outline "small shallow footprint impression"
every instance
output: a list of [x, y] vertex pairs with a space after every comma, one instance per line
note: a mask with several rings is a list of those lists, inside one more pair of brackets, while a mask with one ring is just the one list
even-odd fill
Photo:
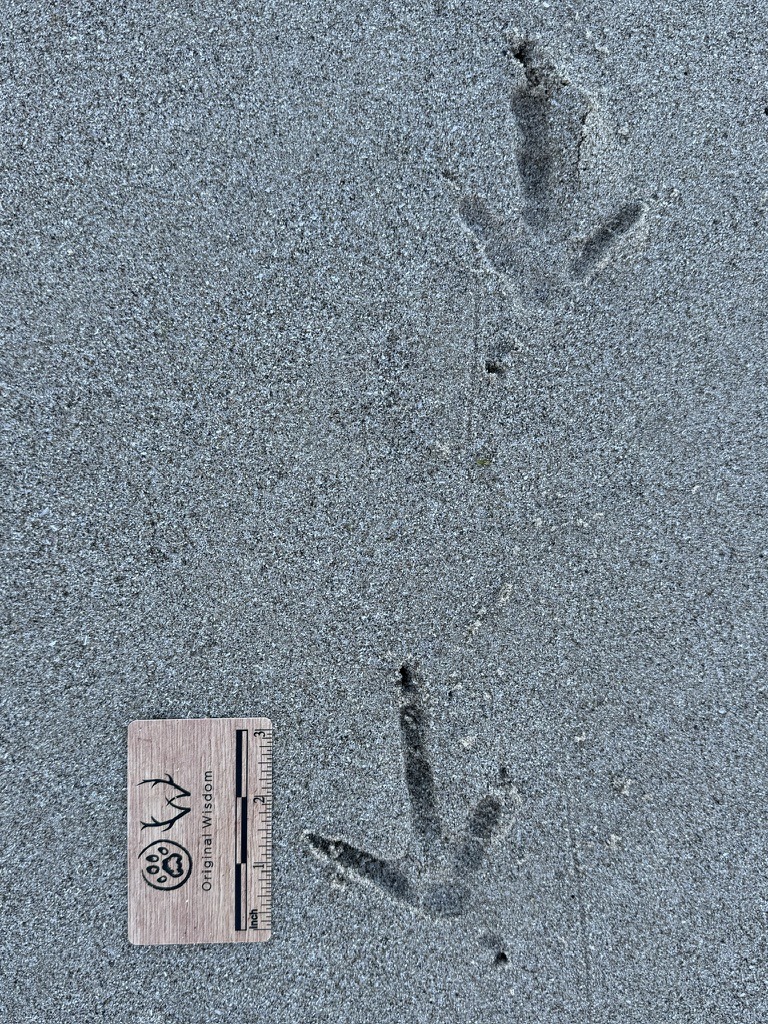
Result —
[[397, 866], [386, 860], [354, 846], [340, 838], [329, 838], [313, 832], [306, 833], [307, 842], [316, 855], [334, 867], [339, 876], [362, 880], [373, 885], [390, 898], [413, 906], [435, 917], [457, 917], [468, 910], [479, 872], [493, 840], [503, 834], [509, 826], [510, 801], [506, 793], [490, 794], [481, 799], [470, 815], [464, 833], [457, 837], [445, 837], [439, 813], [432, 770], [427, 756], [425, 719], [419, 686], [411, 666], [403, 665], [400, 671], [399, 689], [399, 717], [405, 780], [411, 807], [413, 827], [426, 856], [433, 861], [444, 862], [443, 850], [448, 849], [447, 865], [442, 864], [426, 877], [412, 880]]
[[552, 306], [572, 288], [589, 280], [642, 225], [648, 208], [643, 202], [633, 199], [622, 202], [584, 238], [575, 227], [575, 200], [578, 196], [581, 154], [588, 132], [588, 119], [596, 107], [590, 97], [563, 77], [535, 43], [526, 39], [513, 39], [508, 50], [517, 82], [512, 102], [512, 111], [518, 133], [518, 144], [515, 156], [520, 189], [520, 212], [514, 223], [498, 219], [481, 196], [464, 193], [459, 200], [457, 212], [489, 269], [500, 276], [526, 307]]

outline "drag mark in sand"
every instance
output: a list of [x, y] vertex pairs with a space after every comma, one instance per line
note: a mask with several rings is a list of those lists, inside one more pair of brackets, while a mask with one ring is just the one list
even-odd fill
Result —
[[546, 53], [531, 39], [511, 37], [506, 48], [517, 81], [510, 104], [517, 135], [515, 158], [520, 194], [519, 214], [510, 221], [498, 217], [481, 195], [465, 193], [457, 197], [457, 214], [488, 271], [498, 276], [524, 307], [541, 308], [557, 304], [576, 286], [586, 283], [636, 234], [646, 218], [647, 204], [633, 199], [618, 203], [614, 211], [584, 237], [574, 227], [574, 200], [579, 192], [583, 153], [597, 108], [594, 100], [560, 73]]
[[578, 914], [579, 940], [581, 951], [584, 981], [585, 1020], [590, 1024], [593, 1018], [592, 1009], [593, 1000], [592, 989], [592, 968], [587, 923], [587, 916], [583, 890], [584, 882], [584, 870], [574, 832], [569, 798], [566, 794], [566, 823], [569, 847], [574, 873]]
[[[328, 838], [316, 832], [305, 833], [306, 840], [314, 854], [332, 866], [340, 876], [368, 882], [390, 898], [417, 908], [434, 917], [448, 918], [457, 917], [466, 912], [470, 905], [473, 888], [493, 841], [504, 833], [511, 823], [506, 813], [514, 802], [509, 798], [517, 792], [503, 779], [498, 794], [490, 794], [481, 799], [470, 815], [462, 836], [445, 838], [439, 813], [433, 774], [428, 756], [425, 715], [419, 683], [412, 665], [404, 664], [399, 671], [398, 684], [399, 719], [405, 782], [408, 793], [414, 830], [427, 857], [437, 863], [428, 876], [413, 883], [399, 867], [340, 838]], [[443, 855], [445, 847], [448, 851], [447, 864]]]

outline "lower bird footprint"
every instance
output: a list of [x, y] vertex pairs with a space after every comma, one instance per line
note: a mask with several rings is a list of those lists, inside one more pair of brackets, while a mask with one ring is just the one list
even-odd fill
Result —
[[399, 692], [399, 716], [406, 784], [410, 800], [413, 824], [425, 854], [437, 865], [424, 879], [412, 880], [398, 865], [357, 847], [340, 838], [329, 838], [314, 832], [304, 834], [309, 845], [317, 856], [331, 864], [340, 875], [368, 882], [390, 897], [418, 908], [435, 917], [456, 917], [467, 911], [478, 874], [493, 839], [501, 834], [509, 823], [510, 795], [514, 790], [502, 783], [497, 794], [490, 794], [482, 798], [471, 813], [463, 834], [457, 837], [444, 836], [437, 804], [433, 775], [426, 751], [426, 731], [420, 690], [412, 667], [405, 665], [400, 669]]
[[513, 221], [497, 217], [481, 195], [464, 193], [459, 199], [457, 211], [490, 269], [503, 278], [528, 306], [548, 306], [575, 285], [588, 281], [607, 261], [620, 244], [634, 234], [646, 218], [646, 203], [634, 199], [617, 204], [611, 213], [586, 233], [576, 228], [581, 155], [590, 116], [596, 107], [591, 99], [559, 73], [545, 53], [532, 40], [513, 38], [507, 51], [513, 61], [517, 82], [511, 105], [518, 136], [516, 159], [521, 208]]

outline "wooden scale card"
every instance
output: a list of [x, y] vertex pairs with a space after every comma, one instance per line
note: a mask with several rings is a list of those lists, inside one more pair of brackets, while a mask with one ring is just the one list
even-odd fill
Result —
[[272, 724], [266, 718], [133, 721], [128, 728], [128, 909], [129, 941], [138, 944], [242, 942], [265, 941], [271, 936], [272, 865]]

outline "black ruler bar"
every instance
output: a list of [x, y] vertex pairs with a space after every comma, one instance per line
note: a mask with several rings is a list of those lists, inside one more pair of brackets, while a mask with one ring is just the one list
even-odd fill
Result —
[[235, 779], [236, 797], [242, 797], [247, 795], [247, 776], [248, 734], [247, 730], [236, 730], [235, 773]]
[[235, 930], [239, 931], [244, 929], [242, 915], [242, 873], [243, 865], [238, 863], [235, 866]]
[[240, 799], [240, 861], [246, 864], [248, 857], [248, 801], [246, 796]]
[[248, 830], [248, 730], [238, 729], [235, 733], [235, 852], [234, 907], [235, 931], [247, 930], [245, 905], [248, 900], [247, 882]]

